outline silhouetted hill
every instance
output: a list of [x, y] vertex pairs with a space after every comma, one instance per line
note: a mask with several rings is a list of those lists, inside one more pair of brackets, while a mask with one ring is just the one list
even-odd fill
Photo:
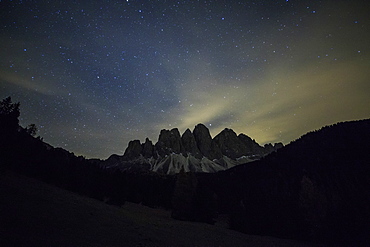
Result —
[[340, 123], [307, 134], [286, 146], [258, 161], [238, 166], [221, 173], [217, 174], [217, 182], [213, 185], [220, 199], [220, 207], [229, 211], [231, 217], [230, 222], [232, 228], [248, 233], [266, 235], [273, 235], [282, 237], [314, 239], [342, 245], [369, 245], [370, 215], [370, 154], [369, 150], [370, 136], [370, 119], [365, 120]]
[[[43, 142], [41, 137], [33, 137], [35, 128], [24, 128], [19, 125], [19, 103], [14, 103], [8, 98], [0, 102], [0, 173], [5, 173], [9, 170], [36, 178], [59, 187], [115, 205], [122, 205], [127, 201], [144, 204], [153, 207], [163, 207], [172, 210], [172, 217], [181, 220], [199, 221], [214, 224], [219, 214], [228, 214], [231, 228], [245, 233], [276, 236], [284, 238], [303, 239], [322, 241], [336, 245], [370, 246], [369, 234], [370, 224], [370, 153], [368, 149], [370, 141], [370, 119], [335, 124], [307, 134], [259, 160], [216, 173], [196, 173], [196, 169], [192, 172], [179, 165], [184, 159], [194, 163], [202, 155], [207, 154], [209, 158], [229, 155], [228, 162], [241, 155], [246, 150], [253, 154], [264, 149], [245, 135], [236, 135], [232, 130], [226, 129], [211, 140], [205, 126], [200, 125], [195, 128], [194, 133], [186, 131], [180, 139], [177, 129], [169, 131], [163, 130], [159, 142], [155, 145], [148, 139], [142, 144], [138, 141], [131, 142], [124, 156], [112, 155], [109, 160], [119, 162], [139, 155], [141, 159], [154, 158], [153, 153], [168, 155], [158, 168], [174, 167], [179, 173], [171, 176], [149, 169], [150, 163], [135, 163], [135, 169], [119, 169], [106, 166], [102, 168], [100, 160], [87, 160], [63, 149], [53, 147]], [[265, 151], [275, 147], [265, 146]]]
[[129, 174], [123, 173], [116, 169], [101, 169], [99, 160], [88, 160], [80, 156], [78, 157], [72, 153], [61, 148], [55, 148], [48, 144], [43, 142], [42, 138], [32, 136], [27, 129], [20, 126], [18, 119], [20, 114], [19, 109], [19, 103], [13, 103], [9, 97], [0, 102], [0, 172], [11, 170], [32, 177], [68, 190], [100, 200], [111, 204], [122, 205], [127, 200], [153, 206], [162, 206], [168, 208], [170, 207], [173, 184], [172, 178], [165, 177], [148, 172], [140, 174], [131, 173]]

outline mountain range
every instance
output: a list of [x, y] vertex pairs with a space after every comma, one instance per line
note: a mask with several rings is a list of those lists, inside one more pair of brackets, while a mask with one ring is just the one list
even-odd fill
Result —
[[106, 168], [112, 168], [116, 167], [123, 171], [129, 170], [134, 171], [143, 171], [147, 170], [165, 174], [174, 174], [179, 172], [183, 169], [186, 172], [204, 172], [209, 173], [228, 169], [237, 165], [246, 163], [257, 160], [278, 149], [284, 146], [282, 143], [268, 144], [261, 146], [254, 140], [244, 134], [237, 135], [232, 129], [226, 128], [212, 139], [209, 129], [204, 124], [197, 124], [192, 132], [188, 129], [181, 135], [177, 128], [169, 130], [164, 129], [160, 132], [158, 140], [155, 145], [147, 137], [144, 143], [140, 143], [140, 140], [136, 140], [130, 141], [123, 155], [112, 155], [101, 165]]
[[[6, 177], [8, 171], [14, 172], [38, 179], [53, 185], [121, 207], [127, 201], [141, 204], [152, 207], [160, 207], [170, 210], [173, 218], [182, 220], [207, 222], [212, 224], [217, 221], [220, 214], [228, 217], [228, 227], [249, 234], [294, 239], [304, 239], [312, 242], [327, 243], [333, 246], [370, 246], [369, 230], [370, 226], [370, 154], [369, 150], [370, 136], [370, 119], [338, 123], [306, 134], [278, 150], [267, 155], [274, 147], [278, 148], [281, 144], [261, 146], [243, 134], [237, 136], [233, 130], [226, 129], [212, 139], [204, 125], [197, 125], [193, 131], [188, 130], [180, 137], [178, 130], [162, 130], [157, 143], [153, 145], [149, 140], [142, 144], [138, 141], [131, 141], [123, 156], [113, 155], [107, 161], [89, 160], [60, 148], [55, 148], [44, 142], [41, 137], [35, 137], [33, 128], [28, 127], [24, 128], [19, 125], [19, 103], [12, 103], [10, 97], [0, 102], [0, 173]], [[8, 225], [0, 220], [0, 229], [7, 229], [9, 233], [16, 229], [24, 229], [24, 233], [32, 233], [22, 221], [14, 225], [14, 216], [24, 213], [26, 207], [11, 208], [7, 211], [1, 208], [4, 203], [0, 203], [0, 211], [8, 216]], [[229, 162], [224, 166], [217, 164], [224, 169], [215, 173], [214, 164], [207, 166], [203, 162], [196, 166], [188, 161], [181, 164], [181, 160], [208, 160], [215, 163], [226, 159], [236, 163], [243, 158], [256, 160], [227, 169]], [[10, 200], [7, 205], [18, 205], [19, 199]], [[50, 223], [45, 224], [45, 229], [50, 228]], [[111, 222], [110, 225], [115, 226], [116, 222]], [[52, 199], [58, 202], [58, 197]], [[39, 214], [33, 216], [38, 219]], [[57, 221], [51, 225], [58, 225]], [[170, 160], [165, 163], [166, 157]]]

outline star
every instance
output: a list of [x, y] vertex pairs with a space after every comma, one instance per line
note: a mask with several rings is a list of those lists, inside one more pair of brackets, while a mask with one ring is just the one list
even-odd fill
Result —
[[24, 126], [34, 122], [39, 128], [39, 135], [52, 146], [67, 146], [69, 151], [88, 157], [106, 158], [115, 153], [121, 154], [130, 140], [148, 138], [155, 141], [161, 129], [170, 127], [177, 128], [182, 132], [200, 123], [208, 124], [212, 135], [218, 134], [223, 128], [231, 128], [238, 133], [245, 133], [259, 143], [282, 142], [286, 144], [307, 132], [332, 123], [369, 117], [369, 64], [370, 22], [362, 0], [337, 3], [314, 1], [297, 2], [288, 0], [267, 2], [257, 1], [172, 1], [125, 1], [105, 2], [93, 1], [72, 5], [67, 1], [29, 3], [25, 1], [6, 1], [0, 10], [1, 35], [0, 52], [0, 98], [10, 96], [21, 103], [20, 123]]

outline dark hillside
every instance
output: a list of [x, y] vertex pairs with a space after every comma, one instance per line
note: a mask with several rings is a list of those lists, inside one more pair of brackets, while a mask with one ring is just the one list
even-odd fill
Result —
[[43, 142], [42, 138], [33, 136], [30, 130], [19, 125], [18, 117], [20, 116], [19, 103], [13, 103], [10, 97], [0, 101], [0, 171], [5, 171], [9, 170], [32, 177], [68, 190], [100, 200], [111, 204], [120, 205], [124, 204], [126, 200], [154, 207], [161, 206], [165, 208], [170, 208], [173, 185], [173, 178], [157, 174], [153, 172], [138, 173], [126, 172], [122, 172], [116, 169], [104, 169], [99, 166], [99, 161], [95, 160], [88, 160], [81, 156], [77, 156], [70, 152], [61, 148], [55, 148], [48, 144]]
[[346, 245], [369, 245], [370, 215], [370, 154], [369, 150], [370, 136], [370, 120], [363, 120], [335, 124], [307, 134], [283, 148], [259, 161], [236, 167], [217, 175], [218, 183], [217, 187], [221, 208], [229, 210], [231, 217], [231, 227], [238, 230], [249, 233], [294, 238], [314, 239], [331, 243], [340, 243]]
[[127, 203], [122, 207], [111, 206], [95, 200], [75, 194], [30, 178], [11, 172], [2, 172], [0, 176], [0, 243], [1, 247], [20, 246], [87, 246], [91, 247], [128, 246], [190, 246], [278, 246], [314, 246], [303, 242], [266, 237], [248, 235], [213, 225], [172, 220], [170, 216], [170, 212], [159, 209], [154, 209], [137, 204]]

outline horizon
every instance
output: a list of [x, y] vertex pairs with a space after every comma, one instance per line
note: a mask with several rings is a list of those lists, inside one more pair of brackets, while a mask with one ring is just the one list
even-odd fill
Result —
[[370, 85], [367, 80], [370, 76], [370, 20], [367, 16], [368, 2], [359, 0], [346, 2], [289, 1], [285, 0], [268, 3], [257, 1], [252, 3], [236, 1], [221, 2], [199, 1], [164, 3], [157, 1], [136, 2], [94, 1], [72, 4], [66, 1], [56, 3], [4, 1], [0, 10], [1, 31], [0, 58], [0, 98], [11, 96], [13, 101], [21, 104], [20, 124], [24, 126], [33, 123], [37, 126], [39, 135], [49, 144], [89, 158], [107, 159], [111, 154], [123, 154], [130, 140], [157, 140], [161, 130], [176, 128], [182, 133], [188, 128], [192, 131], [197, 123], [203, 123], [209, 130], [212, 138], [225, 128], [247, 135], [261, 145], [280, 142], [286, 145], [308, 132], [340, 122], [370, 118]]
[[[360, 121], [370, 119], [370, 118], [363, 118], [361, 119], [357, 119], [341, 121], [330, 124], [325, 125], [320, 127], [316, 129], [310, 130], [302, 134], [296, 138], [286, 143], [280, 142], [274, 142], [260, 143], [251, 136], [247, 135], [248, 134], [243, 133], [239, 133], [234, 130], [230, 128], [226, 128], [226, 127], [221, 130], [214, 135], [212, 135], [211, 131], [210, 134], [212, 139], [222, 132], [225, 129], [229, 129], [233, 130], [236, 134], [238, 136], [241, 134], [243, 134], [249, 137], [253, 140], [257, 142], [262, 147], [266, 144], [272, 144], [272, 145], [276, 144], [281, 143], [285, 146], [299, 139], [303, 136], [309, 133], [320, 130], [323, 128], [332, 126], [337, 124], [349, 122]], [[161, 129], [158, 133], [156, 139], [152, 139], [146, 136], [143, 140], [139, 139], [133, 139], [127, 142], [127, 144], [122, 153], [113, 153], [106, 157], [107, 158], [95, 157], [88, 157], [82, 154], [79, 154], [72, 151], [74, 150], [69, 150], [68, 148], [55, 146], [51, 145], [55, 148], [62, 148], [72, 153], [77, 156], [82, 156], [87, 159], [95, 159], [104, 160], [108, 159], [111, 155], [124, 155], [125, 150], [127, 149], [130, 141], [139, 140], [141, 144], [144, 144], [147, 137], [154, 145], [158, 142], [160, 133], [161, 130], [166, 130], [179, 129], [175, 127], [170, 128], [166, 129]], [[186, 128], [183, 132], [179, 130], [180, 136], [181, 138], [182, 134], [186, 131]], [[187, 128], [188, 129], [189, 129], [192, 134], [195, 127], [195, 125], [193, 129]], [[50, 145], [51, 144], [45, 141], [44, 142]], [[39, 137], [43, 139], [42, 135]], [[211, 130], [206, 126], [209, 131]], [[203, 123], [199, 123], [197, 124], [201, 124]]]

